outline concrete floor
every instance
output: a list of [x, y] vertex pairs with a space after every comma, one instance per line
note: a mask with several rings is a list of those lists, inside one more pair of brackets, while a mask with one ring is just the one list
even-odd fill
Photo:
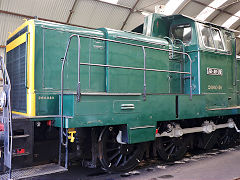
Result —
[[213, 150], [210, 152], [194, 155], [190, 157], [185, 157], [183, 160], [172, 163], [165, 164], [157, 160], [153, 160], [141, 163], [141, 164], [136, 170], [129, 173], [115, 174], [108, 174], [104, 172], [100, 169], [91, 169], [83, 168], [77, 165], [70, 167], [69, 171], [61, 174], [56, 174], [35, 178], [32, 179], [37, 180], [47, 180], [51, 179], [56, 180], [107, 180], [161, 180], [165, 179], [174, 180], [235, 180], [240, 178], [240, 146], [234, 148], [230, 148], [226, 150]]

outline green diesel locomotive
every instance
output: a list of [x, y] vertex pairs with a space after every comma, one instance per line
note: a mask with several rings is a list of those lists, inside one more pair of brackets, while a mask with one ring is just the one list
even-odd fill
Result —
[[[152, 14], [145, 18], [144, 24], [138, 27], [132, 32], [128, 32], [102, 28], [94, 30], [37, 20], [31, 20], [27, 21], [8, 37], [6, 49], [6, 68], [2, 59], [1, 65], [5, 79], [0, 103], [3, 108], [2, 122], [4, 126], [3, 136], [4, 145], [2, 149], [2, 165], [11, 169], [24, 166], [32, 166], [47, 159], [58, 160], [58, 165], [48, 169], [49, 173], [61, 171], [67, 169], [69, 159], [76, 158], [84, 162], [85, 166], [96, 167], [99, 163], [106, 171], [113, 172], [126, 171], [134, 168], [141, 160], [145, 152], [154, 149], [158, 156], [166, 161], [174, 161], [183, 157], [188, 148], [197, 148], [209, 149], [217, 145], [221, 147], [232, 145], [238, 138], [238, 121], [240, 105], [239, 93], [240, 83], [240, 62], [236, 57], [236, 48], [234, 32], [214, 24], [198, 21], [182, 15], [167, 16], [156, 14]], [[66, 167], [61, 167], [63, 160]]]

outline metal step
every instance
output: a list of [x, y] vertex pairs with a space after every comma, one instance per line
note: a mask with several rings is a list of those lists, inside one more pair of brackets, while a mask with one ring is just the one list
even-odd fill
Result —
[[32, 153], [26, 152], [24, 153], [13, 153], [12, 155], [13, 159], [15, 157], [27, 156], [31, 154]]
[[[50, 163], [52, 164], [48, 164], [36, 166], [21, 169], [13, 170], [12, 173], [12, 177], [10, 177], [14, 180], [26, 178], [29, 178], [39, 176], [56, 173], [67, 171], [67, 169], [54, 163]], [[9, 174], [7, 173], [3, 174], [1, 174], [0, 177], [1, 180], [8, 180], [9, 176]]]
[[26, 138], [30, 136], [29, 134], [24, 134], [26, 135], [17, 135], [13, 136], [13, 139]]

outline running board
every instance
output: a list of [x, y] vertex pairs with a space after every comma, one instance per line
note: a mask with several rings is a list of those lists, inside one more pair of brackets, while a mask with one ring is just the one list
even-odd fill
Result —
[[[28, 178], [45, 175], [62, 172], [69, 170], [65, 168], [54, 163], [50, 163], [52, 164], [48, 164], [36, 166], [20, 169], [12, 170], [12, 172], [11, 179], [15, 179], [13, 180]], [[1, 174], [0, 177], [1, 180], [8, 180], [9, 178], [9, 173], [4, 173], [6, 174]]]

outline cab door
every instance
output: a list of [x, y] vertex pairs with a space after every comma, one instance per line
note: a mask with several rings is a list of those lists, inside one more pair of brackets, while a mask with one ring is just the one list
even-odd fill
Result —
[[201, 73], [201, 93], [206, 94], [206, 102], [208, 109], [232, 107], [237, 105], [237, 100], [235, 87], [234, 80], [234, 51], [229, 52], [227, 45], [227, 43], [223, 29], [199, 23], [198, 25], [199, 31], [199, 41], [201, 45], [200, 53]]

